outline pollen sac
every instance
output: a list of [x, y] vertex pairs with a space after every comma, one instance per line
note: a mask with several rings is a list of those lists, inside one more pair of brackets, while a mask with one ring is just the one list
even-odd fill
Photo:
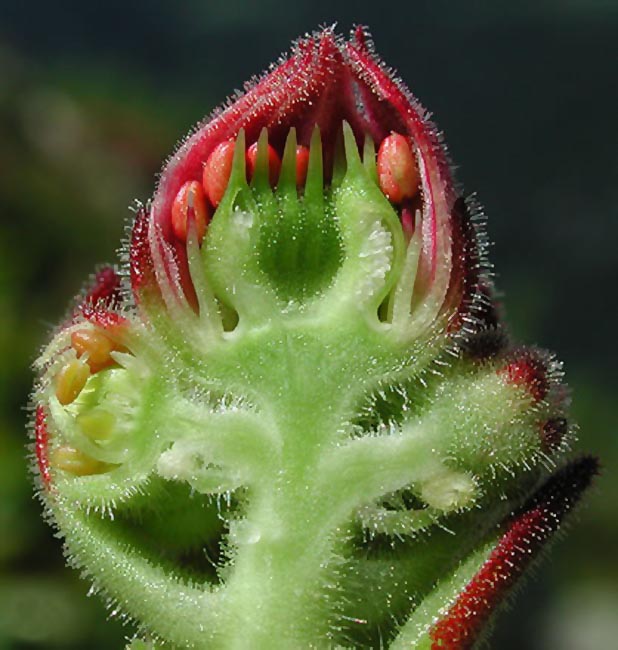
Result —
[[50, 461], [52, 467], [76, 476], [86, 476], [100, 473], [106, 470], [105, 464], [92, 458], [75, 448], [68, 446], [59, 446], [54, 449], [51, 454]]
[[[268, 144], [267, 151], [263, 164], [267, 166], [269, 182], [272, 187], [276, 186], [279, 176], [281, 166], [281, 162], [278, 154], [272, 146]], [[253, 178], [257, 167], [259, 163], [258, 158], [258, 143], [256, 142], [247, 149], [247, 175], [249, 179]]]
[[73, 402], [81, 392], [85, 385], [90, 375], [90, 369], [87, 364], [79, 360], [72, 360], [65, 364], [58, 373], [55, 380], [55, 394], [60, 404], [67, 405]]
[[234, 149], [234, 141], [230, 140], [219, 144], [209, 156], [204, 165], [203, 172], [203, 188], [210, 202], [214, 207], [218, 206], [226, 191], [231, 172]]
[[118, 327], [109, 328], [107, 333], [105, 328], [98, 328], [87, 328], [77, 330], [71, 334], [71, 344], [78, 358], [84, 358], [92, 373], [96, 373], [103, 369], [111, 366], [115, 364], [112, 353], [126, 349], [112, 337], [114, 332], [118, 335], [119, 331]]
[[209, 211], [201, 183], [194, 181], [189, 181], [182, 186], [177, 195], [172, 208], [172, 226], [174, 233], [179, 240], [185, 242], [187, 238], [187, 234], [189, 223], [194, 222], [198, 241], [201, 242], [204, 236], [209, 216]]
[[299, 144], [296, 148], [296, 182], [298, 188], [304, 188], [306, 182], [310, 156], [308, 148]]
[[77, 354], [78, 358], [87, 355], [87, 363], [93, 373], [98, 371], [114, 363], [111, 354], [114, 348], [113, 342], [101, 332], [96, 330], [87, 330], [85, 329], [74, 332], [71, 337], [71, 343]]
[[420, 179], [416, 163], [408, 141], [402, 134], [392, 133], [383, 140], [378, 151], [377, 168], [380, 187], [392, 203], [401, 204], [404, 200], [413, 198], [418, 192]]

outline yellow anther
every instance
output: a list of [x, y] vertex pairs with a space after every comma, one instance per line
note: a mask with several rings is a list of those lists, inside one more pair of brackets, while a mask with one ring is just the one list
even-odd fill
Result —
[[74, 359], [63, 366], [56, 376], [55, 385], [55, 393], [58, 400], [62, 405], [67, 405], [73, 402], [78, 396], [84, 387], [90, 375], [90, 369], [88, 365], [80, 360]]
[[113, 341], [100, 330], [90, 329], [76, 330], [71, 336], [71, 343], [77, 354], [77, 358], [87, 355], [87, 363], [93, 373], [95, 373], [114, 364], [111, 354], [117, 347]]
[[58, 469], [77, 476], [84, 476], [101, 473], [107, 469], [108, 465], [89, 456], [77, 449], [67, 445], [63, 445], [52, 450], [50, 457], [50, 464], [54, 469]]

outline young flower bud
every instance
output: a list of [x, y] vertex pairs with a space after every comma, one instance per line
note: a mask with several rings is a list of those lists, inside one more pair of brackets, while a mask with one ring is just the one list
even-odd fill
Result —
[[540, 358], [536, 358], [531, 354], [526, 351], [523, 355], [515, 359], [499, 370], [504, 377], [507, 383], [516, 386], [521, 387], [528, 391], [535, 401], [540, 401], [544, 399], [547, 394], [549, 380], [547, 376], [547, 372]]
[[[504, 531], [493, 547], [489, 544], [489, 550], [473, 559], [469, 564], [481, 562], [476, 573], [455, 598], [445, 616], [431, 628], [432, 649], [465, 650], [473, 647], [482, 635], [484, 628], [509, 590], [556, 531], [561, 522], [598, 471], [598, 465], [595, 459], [586, 457], [561, 470], [545, 484], [511, 521], [507, 522]], [[462, 567], [462, 575], [469, 571], [471, 567]]]

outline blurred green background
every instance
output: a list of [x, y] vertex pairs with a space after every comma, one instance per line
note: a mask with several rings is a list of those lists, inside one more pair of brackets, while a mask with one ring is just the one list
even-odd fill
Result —
[[618, 473], [616, 325], [617, 321], [618, 161], [616, 54], [618, 7], [616, 0], [541, 0], [518, 2], [341, 2], [318, 0], [308, 3], [205, 1], [12, 2], [0, 0], [0, 356], [5, 360], [0, 367], [0, 648], [120, 648], [131, 630], [107, 615], [97, 598], [85, 598], [89, 586], [63, 564], [60, 543], [41, 519], [39, 504], [33, 500], [25, 455], [26, 405], [32, 379], [30, 365], [49, 332], [96, 263], [115, 260], [134, 198], [148, 199], [161, 163], [187, 129], [254, 73], [266, 67], [298, 34], [336, 20], [345, 32], [357, 21], [371, 26], [378, 49], [433, 114], [443, 130], [467, 191], [476, 191], [487, 212], [499, 288], [505, 292], [508, 315], [517, 338], [551, 348], [564, 360], [574, 395], [573, 413], [581, 428], [581, 448], [599, 454], [604, 464], [603, 476], [577, 517], [578, 523], [520, 595], [515, 607], [503, 618], [491, 647], [505, 649], [597, 650], [618, 645]]

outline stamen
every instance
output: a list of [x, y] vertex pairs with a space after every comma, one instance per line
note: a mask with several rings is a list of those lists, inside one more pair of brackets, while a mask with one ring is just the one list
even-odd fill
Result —
[[114, 351], [124, 350], [124, 348], [118, 345], [111, 339], [101, 329], [84, 329], [73, 332], [71, 336], [71, 345], [75, 349], [78, 358], [86, 355], [86, 361], [92, 373], [96, 373], [105, 368], [112, 366], [116, 363], [110, 354]]
[[247, 162], [245, 139], [245, 132], [241, 128], [233, 144], [231, 163], [231, 171], [228, 178], [228, 184], [239, 187], [246, 187], [247, 170], [246, 172]]
[[82, 361], [75, 359], [63, 366], [56, 376], [55, 389], [55, 395], [61, 405], [65, 406], [72, 403], [78, 397], [85, 385], [90, 375], [90, 369], [88, 365]]
[[251, 145], [247, 151], [246, 157], [247, 165], [247, 176], [249, 180], [253, 180], [253, 185], [258, 185], [261, 179], [267, 176], [271, 187], [275, 187], [277, 183], [281, 167], [281, 162], [277, 153], [272, 146], [268, 144], [268, 133], [267, 129], [262, 129], [258, 142]]
[[296, 146], [296, 183], [298, 188], [302, 188], [305, 184], [307, 176], [310, 154], [308, 148], [301, 145]]
[[413, 154], [406, 137], [397, 133], [393, 133], [382, 141], [378, 153], [377, 166], [379, 185], [382, 191], [392, 203], [399, 204], [405, 200], [413, 198], [419, 190], [419, 171]]
[[313, 131], [310, 144], [308, 167], [305, 185], [304, 201], [306, 205], [316, 205], [318, 209], [322, 209], [324, 197], [323, 189], [324, 185], [323, 168], [322, 143], [319, 128], [316, 126]]
[[174, 201], [172, 208], [172, 226], [174, 233], [179, 240], [186, 243], [187, 237], [187, 232], [189, 219], [193, 219], [195, 224], [198, 240], [201, 243], [205, 233], [207, 224], [210, 217], [209, 210], [202, 185], [197, 181], [188, 181], [180, 189]]
[[211, 153], [204, 166], [203, 173], [203, 188], [210, 202], [214, 207], [218, 206], [226, 191], [231, 174], [234, 155], [235, 142], [231, 140], [219, 144]]
[[102, 473], [107, 467], [107, 465], [85, 454], [79, 450], [68, 445], [63, 445], [52, 450], [50, 461], [53, 467], [77, 476], [84, 476]]

